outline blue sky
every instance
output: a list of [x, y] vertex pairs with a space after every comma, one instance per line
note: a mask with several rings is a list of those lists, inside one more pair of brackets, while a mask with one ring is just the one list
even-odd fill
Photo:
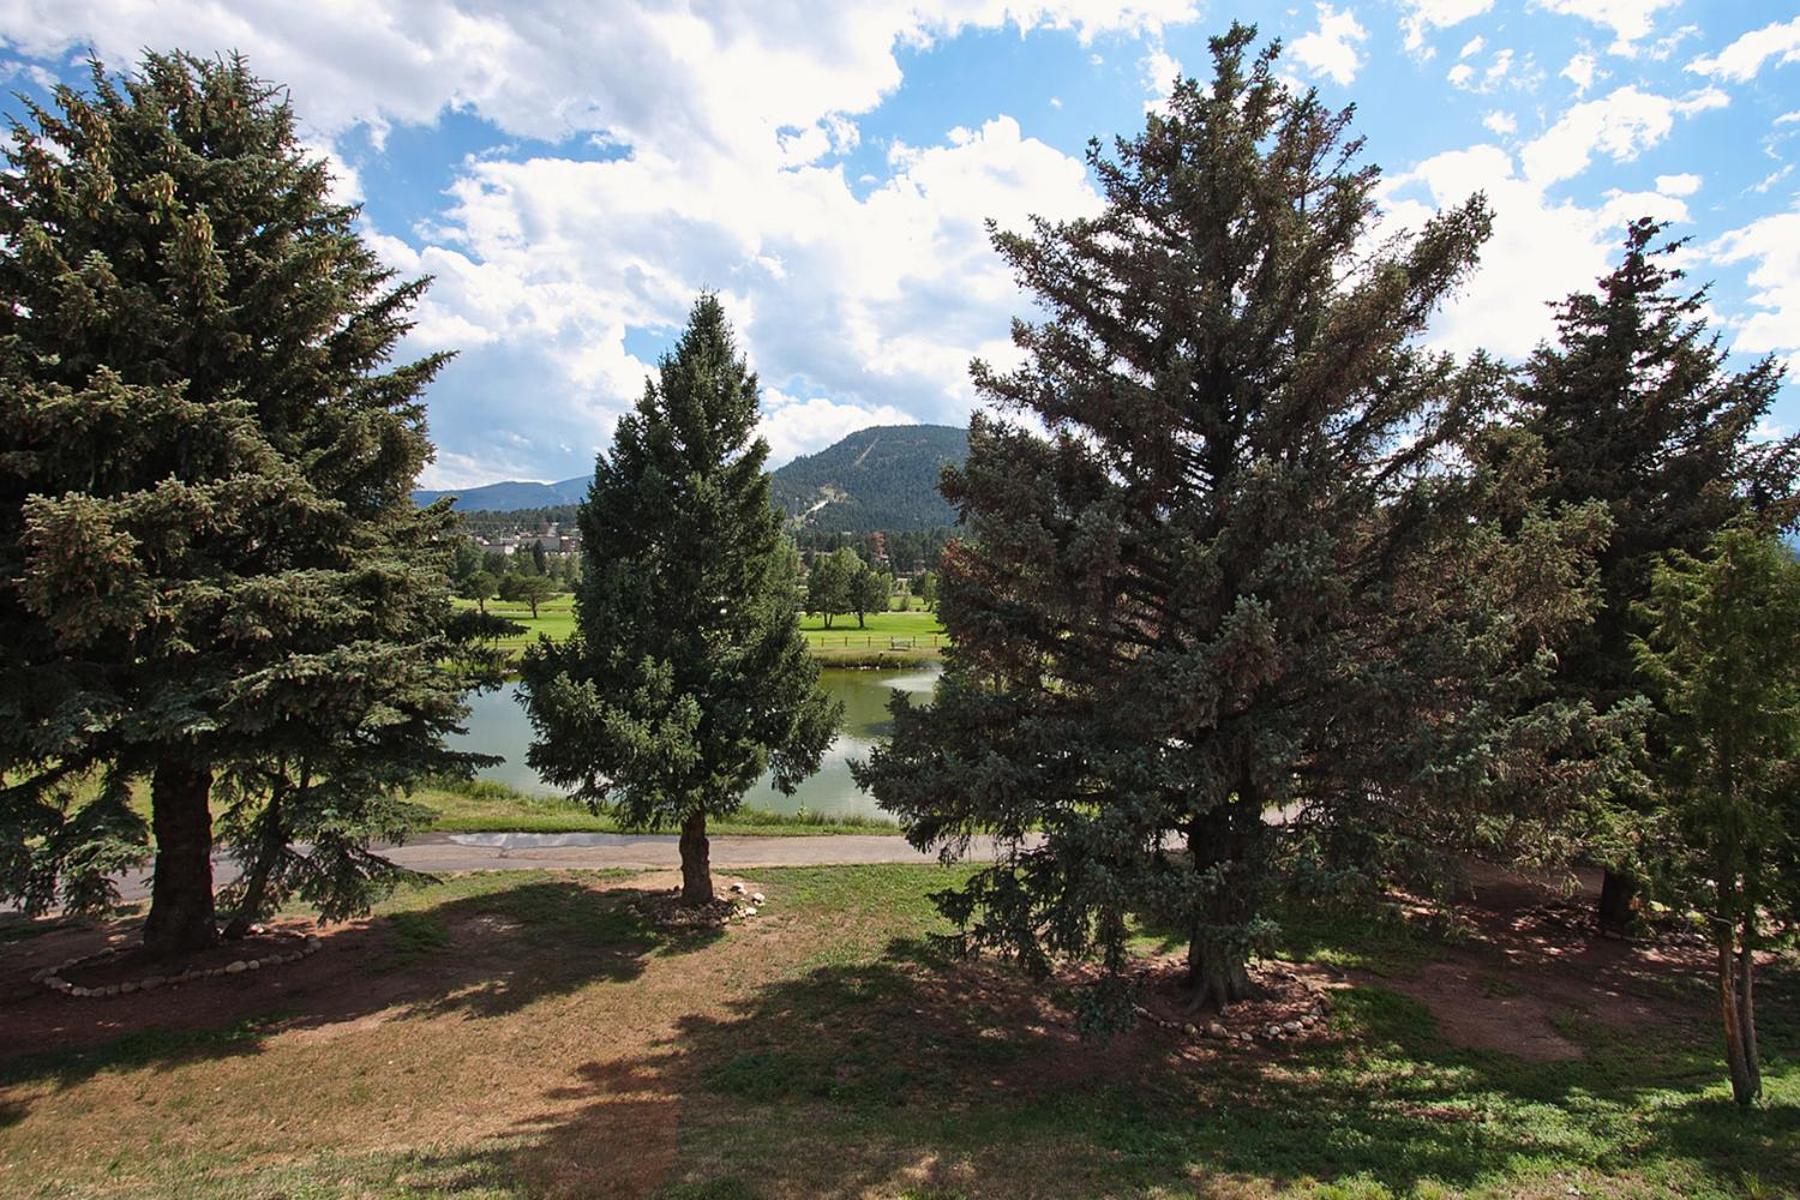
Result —
[[[1800, 365], [1800, 22], [1794, 4], [1747, 0], [1368, 0], [1283, 6], [1160, 0], [915, 0], [905, 3], [599, 3], [558, 0], [0, 0], [0, 70], [10, 87], [36, 97], [58, 78], [78, 83], [87, 52], [122, 70], [142, 47], [245, 52], [261, 75], [288, 85], [311, 147], [333, 160], [342, 194], [362, 201], [365, 233], [393, 266], [437, 277], [407, 349], [460, 351], [429, 396], [438, 455], [425, 480], [436, 487], [584, 475], [701, 287], [721, 292], [765, 387], [765, 429], [779, 462], [874, 422], [963, 421], [975, 401], [966, 373], [972, 356], [1009, 360], [1008, 322], [1028, 306], [988, 246], [981, 221], [1089, 213], [1097, 202], [1081, 156], [1088, 138], [1133, 132], [1177, 72], [1205, 74], [1207, 37], [1242, 17], [1285, 42], [1282, 73], [1335, 103], [1355, 103], [1369, 158], [1383, 166], [1385, 220], [1404, 227], [1480, 188], [1498, 220], [1480, 272], [1433, 324], [1427, 340], [1459, 355], [1481, 346], [1516, 359], [1551, 330], [1547, 304], [1606, 270], [1626, 219], [1645, 214], [1671, 220], [1693, 280], [1712, 282], [1711, 319], [1741, 364], [1768, 352]], [[1769, 430], [1800, 427], [1800, 388], [1788, 385]]]

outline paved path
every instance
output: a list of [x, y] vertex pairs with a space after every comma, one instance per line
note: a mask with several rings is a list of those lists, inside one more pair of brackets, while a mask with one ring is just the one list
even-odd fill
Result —
[[[677, 835], [482, 833], [462, 834], [424, 834], [400, 847], [387, 848], [381, 853], [403, 867], [435, 874], [463, 871], [496, 870], [631, 868], [656, 869], [679, 867]], [[918, 852], [899, 835], [844, 834], [813, 836], [715, 836], [710, 839], [710, 859], [714, 870], [729, 871], [766, 867], [934, 862], [936, 856]], [[148, 897], [149, 874], [145, 870], [120, 879], [120, 897], [128, 902]], [[236, 863], [226, 858], [215, 859], [215, 886], [220, 886], [237, 877]], [[995, 854], [991, 839], [980, 839], [971, 847], [969, 859], [991, 861]]]

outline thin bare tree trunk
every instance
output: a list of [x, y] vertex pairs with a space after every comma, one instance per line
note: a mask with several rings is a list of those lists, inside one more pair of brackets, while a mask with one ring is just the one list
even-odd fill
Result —
[[1741, 1105], [1751, 1105], [1761, 1096], [1761, 1086], [1759, 1058], [1754, 1016], [1754, 930], [1751, 917], [1745, 917], [1741, 931], [1735, 959], [1735, 1002], [1727, 1014], [1727, 1021], [1734, 1026], [1735, 1039], [1728, 1036], [1728, 1045], [1735, 1040], [1739, 1061], [1731, 1065], [1734, 1100]]

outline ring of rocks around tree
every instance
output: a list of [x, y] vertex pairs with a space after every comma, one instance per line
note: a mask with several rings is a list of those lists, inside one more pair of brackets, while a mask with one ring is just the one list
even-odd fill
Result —
[[[153, 969], [142, 977], [86, 986], [71, 981], [67, 976], [89, 968], [100, 967], [138, 951], [135, 945], [112, 946], [92, 954], [78, 956], [35, 972], [32, 979], [52, 991], [78, 998], [107, 997], [152, 991], [167, 986], [256, 971], [301, 960], [323, 948], [319, 935], [297, 930], [276, 930], [254, 925], [249, 931], [256, 941], [266, 943], [256, 948], [254, 957], [240, 956], [218, 966], [191, 966], [172, 974]], [[244, 948], [240, 943], [220, 943], [221, 947]]]
[[717, 896], [709, 905], [687, 906], [680, 899], [680, 887], [632, 902], [626, 906], [628, 912], [663, 929], [677, 932], [716, 928], [753, 919], [767, 903], [764, 893], [738, 881], [730, 884], [724, 894]]

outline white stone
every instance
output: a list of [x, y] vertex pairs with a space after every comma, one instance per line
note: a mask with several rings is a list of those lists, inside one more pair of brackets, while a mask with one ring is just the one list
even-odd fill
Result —
[[758, 910], [753, 906], [747, 906], [743, 911], [744, 916], [748, 917], [752, 917], [756, 915]]
[[1226, 1026], [1219, 1022], [1210, 1022], [1206, 1027], [1206, 1036], [1217, 1039], [1223, 1039], [1229, 1036], [1229, 1032]]
[[745, 892], [746, 888], [744, 884], [740, 882], [734, 882], [729, 885], [729, 890], [734, 893], [741, 894]]
[[765, 902], [764, 894], [760, 892], [752, 893], [750, 897], [751, 902], [757, 905], [763, 905]]
[[244, 960], [239, 960], [231, 963], [225, 968], [225, 972], [229, 974], [241, 973], [248, 969], [248, 965]]

